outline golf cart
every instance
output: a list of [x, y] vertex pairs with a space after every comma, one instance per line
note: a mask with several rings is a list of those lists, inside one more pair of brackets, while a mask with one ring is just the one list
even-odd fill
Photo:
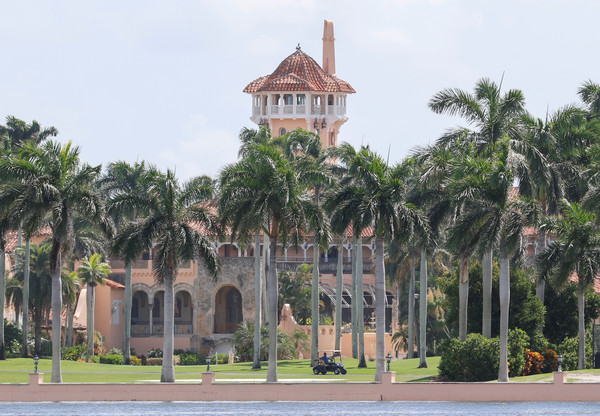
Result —
[[328, 361], [327, 363], [323, 360], [323, 356], [319, 358], [313, 368], [313, 373], [316, 375], [321, 374], [325, 375], [329, 372], [333, 372], [336, 375], [340, 374], [345, 375], [347, 371], [342, 363], [335, 361], [335, 356], [340, 357], [340, 361], [341, 361], [341, 355], [339, 351], [333, 351], [330, 357], [328, 357]]

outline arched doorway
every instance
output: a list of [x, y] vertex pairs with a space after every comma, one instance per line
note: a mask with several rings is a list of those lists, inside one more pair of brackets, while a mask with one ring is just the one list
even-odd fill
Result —
[[146, 292], [142, 291], [136, 291], [132, 297], [131, 326], [131, 336], [145, 336], [149, 334], [150, 311], [149, 308], [148, 296]]
[[225, 286], [218, 291], [215, 300], [215, 304], [214, 333], [234, 333], [237, 329], [238, 325], [243, 321], [242, 304], [242, 297], [238, 289], [232, 286]]
[[183, 290], [176, 293], [175, 297], [174, 314], [174, 321], [175, 329], [174, 327], [175, 334], [192, 334], [192, 325], [193, 309], [191, 295], [186, 291]]

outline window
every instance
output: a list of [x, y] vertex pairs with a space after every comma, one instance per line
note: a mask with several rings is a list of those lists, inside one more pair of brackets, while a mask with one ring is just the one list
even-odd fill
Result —
[[334, 96], [332, 95], [328, 95], [328, 105], [334, 105]]
[[280, 136], [285, 135], [286, 133], [286, 129], [282, 127], [283, 128], [280, 128], [279, 132]]
[[284, 100], [284, 105], [292, 105], [293, 103], [293, 95], [291, 94], [284, 94], [283, 98]]
[[299, 105], [304, 105], [305, 103], [306, 98], [305, 94], [297, 94], [296, 99], [296, 104]]

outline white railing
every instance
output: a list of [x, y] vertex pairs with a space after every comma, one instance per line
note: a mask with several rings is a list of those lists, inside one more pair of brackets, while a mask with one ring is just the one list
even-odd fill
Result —
[[253, 106], [253, 115], [262, 115], [261, 112], [261, 107], [259, 106]]
[[329, 106], [327, 110], [327, 114], [332, 115], [336, 114], [335, 113], [335, 107], [333, 106]]
[[306, 106], [304, 105], [297, 105], [296, 108], [296, 114], [305, 114], [306, 110]]
[[275, 105], [271, 105], [271, 114], [279, 114], [279, 106]]
[[313, 110], [313, 114], [320, 115], [322, 114], [322, 106], [318, 105], [314, 105]]
[[294, 106], [292, 105], [284, 105], [283, 108], [283, 114], [293, 114], [294, 112]]

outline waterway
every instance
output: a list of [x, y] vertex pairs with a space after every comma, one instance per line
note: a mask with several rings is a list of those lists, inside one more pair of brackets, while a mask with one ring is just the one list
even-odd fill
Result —
[[130, 415], [150, 416], [157, 415], [209, 415], [234, 416], [241, 415], [264, 416], [299, 415], [313, 416], [380, 415], [417, 415], [421, 416], [482, 415], [492, 416], [497, 415], [576, 415], [580, 416], [600, 414], [600, 402], [529, 402], [507, 403], [443, 402], [58, 402], [20, 403], [0, 402], [0, 415], [45, 415], [77, 416]]

